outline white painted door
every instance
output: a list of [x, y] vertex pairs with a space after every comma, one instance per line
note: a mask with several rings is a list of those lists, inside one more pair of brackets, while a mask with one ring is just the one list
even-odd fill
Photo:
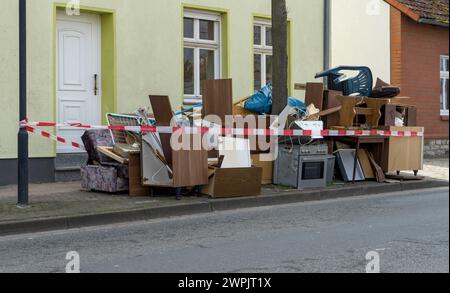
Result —
[[[100, 16], [91, 14], [84, 14], [77, 16], [68, 16], [63, 12], [57, 14], [56, 43], [56, 55], [57, 60], [56, 67], [56, 97], [57, 109], [56, 114], [58, 123], [62, 124], [69, 123], [79, 123], [97, 125], [101, 124], [101, 106], [100, 43]], [[64, 137], [67, 140], [81, 142], [81, 137], [84, 131], [82, 130], [61, 127], [57, 129], [57, 135]], [[69, 145], [58, 143], [57, 148], [57, 153], [75, 153], [81, 151], [73, 148]]]

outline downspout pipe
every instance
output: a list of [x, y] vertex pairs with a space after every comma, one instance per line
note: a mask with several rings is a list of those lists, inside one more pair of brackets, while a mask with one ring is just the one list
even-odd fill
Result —
[[324, 53], [324, 62], [323, 66], [325, 70], [329, 69], [331, 65], [330, 55], [331, 37], [331, 0], [324, 0]]

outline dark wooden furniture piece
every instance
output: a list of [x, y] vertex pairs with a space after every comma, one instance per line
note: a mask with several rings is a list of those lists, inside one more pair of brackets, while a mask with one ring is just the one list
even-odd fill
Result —
[[413, 127], [417, 126], [417, 108], [413, 106], [403, 105], [391, 104], [387, 104], [382, 109], [382, 116], [380, 120], [380, 126], [396, 126], [395, 121], [396, 116], [398, 111], [403, 114], [404, 122], [404, 126], [409, 127]]
[[141, 163], [140, 153], [134, 153], [129, 155], [128, 161], [129, 171], [129, 195], [137, 197], [140, 196], [150, 196], [151, 192], [150, 188], [142, 185], [142, 176], [140, 167]]
[[321, 111], [325, 109], [323, 108], [324, 104], [324, 87], [323, 83], [307, 83], [306, 86], [305, 97], [305, 101], [307, 106], [311, 104], [312, 104]]
[[324, 123], [324, 127], [325, 129], [329, 129], [333, 126], [339, 125], [339, 111], [340, 109], [336, 111], [332, 111], [331, 109], [336, 109], [341, 106], [340, 102], [337, 98], [338, 96], [342, 96], [342, 92], [338, 91], [330, 90], [325, 90], [324, 93], [323, 110], [325, 115], [321, 115], [322, 119]]
[[[207, 151], [202, 149], [200, 143], [200, 150], [192, 149], [194, 139], [201, 142], [201, 134], [195, 135], [182, 135], [177, 142], [184, 143], [186, 139], [191, 140], [190, 145], [191, 149], [174, 149], [172, 146], [173, 141], [172, 136], [175, 134], [166, 134], [160, 133], [159, 135], [164, 156], [165, 161], [172, 172], [172, 184], [169, 186], [162, 186], [176, 188], [178, 199], [181, 194], [181, 188], [186, 187], [199, 186], [208, 184], [208, 156]], [[153, 109], [156, 122], [158, 126], [175, 126], [172, 120], [174, 116], [168, 96], [150, 96], [150, 101]], [[143, 160], [142, 164], [146, 164]]]
[[[226, 121], [226, 117], [233, 115], [232, 81], [231, 79], [222, 79], [220, 80], [205, 80], [203, 83], [203, 96], [202, 119], [209, 122], [217, 124], [220, 122], [213, 119], [208, 119], [208, 115], [213, 115], [219, 118], [221, 123], [220, 126], [225, 128]], [[218, 150], [212, 150], [208, 152], [208, 158], [217, 158], [219, 154]]]
[[354, 184], [355, 182], [356, 171], [358, 160], [359, 152], [362, 145], [372, 145], [372, 153], [374, 153], [374, 159], [380, 166], [382, 161], [386, 143], [388, 138], [380, 136], [366, 136], [368, 137], [360, 136], [349, 136], [347, 137], [330, 137], [328, 141], [330, 143], [334, 146], [334, 142], [337, 141], [350, 145], [354, 145], [356, 150], [354, 163], [353, 176], [352, 180]]
[[[168, 96], [160, 96], [153, 95], [149, 96], [150, 100], [157, 126], [175, 126], [170, 124], [174, 114], [171, 107], [170, 100]], [[159, 134], [166, 162], [167, 162], [170, 168], [172, 168], [172, 150], [170, 144], [171, 134]]]
[[[205, 80], [203, 83], [203, 98], [202, 119], [209, 115], [214, 115], [218, 116], [221, 120], [222, 124], [221, 126], [225, 126], [225, 120], [226, 116], [233, 114], [232, 87], [232, 79], [224, 79], [222, 80]], [[217, 123], [217, 121], [208, 121], [213, 123]]]

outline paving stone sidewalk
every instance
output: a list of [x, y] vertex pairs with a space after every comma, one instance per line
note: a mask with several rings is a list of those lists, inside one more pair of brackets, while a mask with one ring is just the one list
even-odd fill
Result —
[[441, 159], [425, 160], [424, 169], [420, 174], [427, 177], [436, 179], [445, 180], [449, 181], [449, 159], [447, 158], [445, 159]]
[[[17, 198], [16, 186], [0, 187], [0, 223], [12, 223], [20, 221], [29, 221], [55, 218], [60, 217], [85, 216], [119, 212], [130, 212], [161, 207], [173, 207], [209, 203], [215, 201], [203, 196], [186, 196], [180, 201], [176, 201], [174, 196], [150, 197], [129, 197], [125, 195], [113, 195], [101, 193], [88, 192], [81, 190], [80, 182], [73, 182], [69, 183], [30, 184], [30, 207], [22, 210], [16, 206]], [[360, 194], [362, 190], [370, 192], [371, 188], [388, 191], [398, 191], [399, 184], [378, 184], [374, 182], [364, 182], [355, 184], [336, 184], [319, 192], [330, 194], [344, 192]], [[424, 170], [420, 174], [429, 178], [448, 181], [449, 171], [449, 160], [433, 160], [426, 162]], [[299, 193], [305, 194], [317, 192], [317, 190], [300, 191], [273, 186], [268, 186], [263, 188], [262, 196], [274, 196], [280, 194], [290, 194], [298, 197]], [[355, 188], [360, 193], [355, 193]], [[290, 197], [293, 202], [294, 197]], [[271, 202], [267, 200], [266, 204]]]

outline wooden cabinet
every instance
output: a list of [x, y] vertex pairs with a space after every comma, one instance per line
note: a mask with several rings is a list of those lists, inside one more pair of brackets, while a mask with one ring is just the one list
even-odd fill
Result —
[[[416, 171], [423, 170], [423, 159], [424, 137], [390, 137], [387, 141], [386, 147], [383, 155], [382, 166], [384, 172], [409, 171]], [[400, 131], [424, 132], [424, 128], [420, 127], [387, 127], [383, 129], [391, 131]]]

